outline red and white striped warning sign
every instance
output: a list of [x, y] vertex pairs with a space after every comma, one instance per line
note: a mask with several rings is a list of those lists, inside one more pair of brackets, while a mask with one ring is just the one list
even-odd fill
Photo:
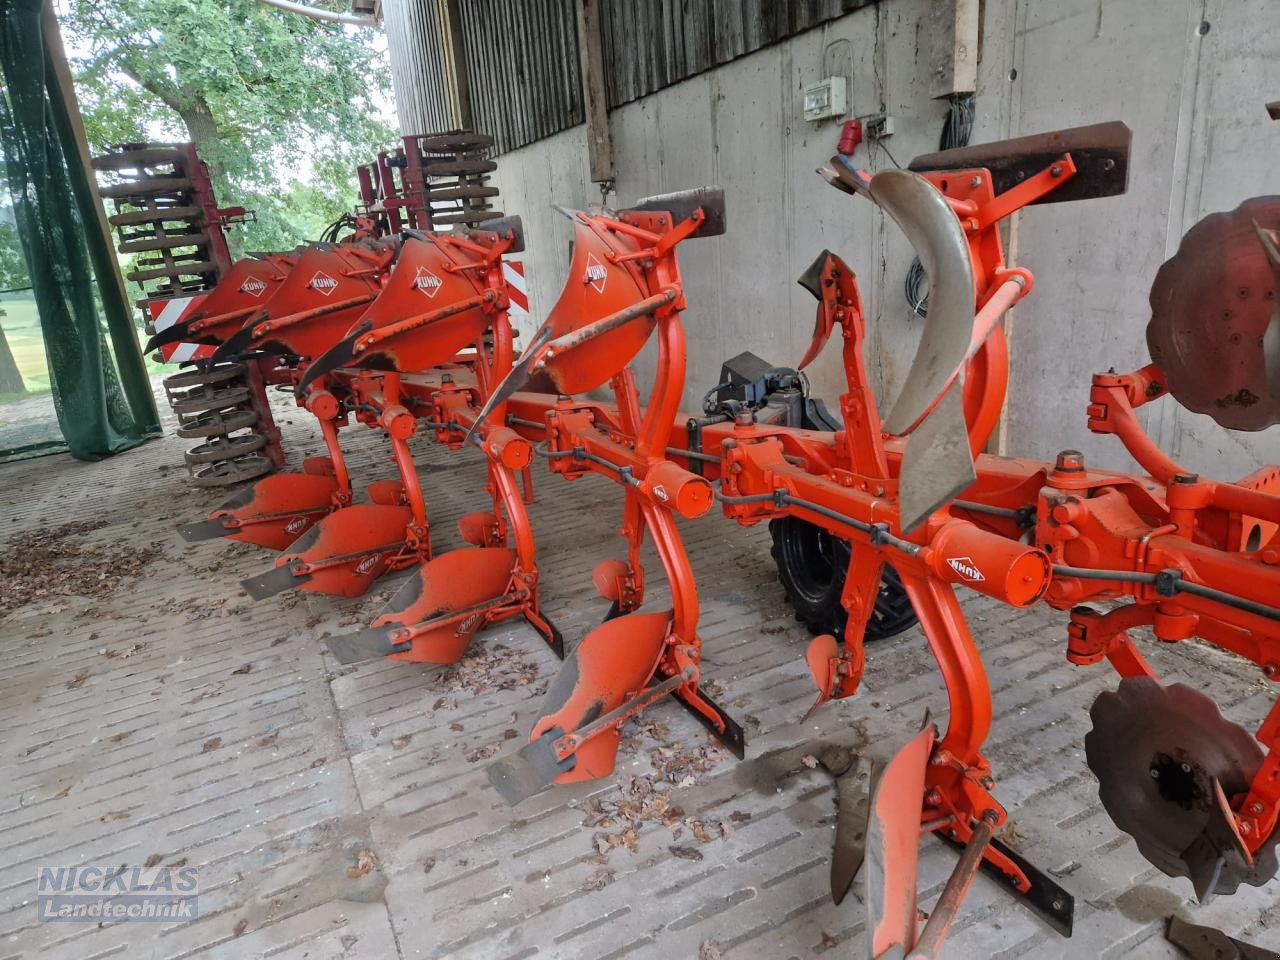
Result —
[[522, 261], [514, 260], [503, 260], [503, 274], [509, 300], [509, 313], [512, 319], [517, 321], [526, 318], [529, 312], [528, 296], [524, 265]]
[[[159, 333], [190, 314], [205, 298], [208, 294], [198, 294], [194, 296], [148, 300], [147, 306], [155, 331]], [[194, 359], [200, 359], [211, 357], [216, 347], [210, 345], [180, 342], [160, 346], [160, 353], [165, 363], [179, 363]]]

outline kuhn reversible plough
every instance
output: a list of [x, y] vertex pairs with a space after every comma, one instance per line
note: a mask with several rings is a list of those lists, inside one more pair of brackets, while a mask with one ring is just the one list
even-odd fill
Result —
[[[958, 584], [1019, 607], [1043, 601], [1071, 612], [1069, 659], [1082, 664], [1108, 657], [1123, 677], [1118, 692], [1100, 697], [1086, 749], [1108, 811], [1151, 861], [1171, 875], [1188, 876], [1201, 899], [1271, 878], [1280, 798], [1280, 708], [1258, 730], [1267, 755], [1243, 729], [1223, 719], [1211, 700], [1183, 685], [1161, 686], [1125, 631], [1147, 625], [1164, 642], [1201, 637], [1249, 658], [1275, 678], [1280, 647], [1280, 471], [1270, 466], [1235, 484], [1201, 481], [1159, 454], [1137, 425], [1132, 408], [1172, 391], [1194, 409], [1223, 410], [1223, 424], [1261, 428], [1280, 420], [1276, 234], [1255, 224], [1280, 222], [1280, 201], [1260, 200], [1199, 225], [1156, 283], [1149, 341], [1166, 366], [1095, 377], [1089, 428], [1116, 434], [1152, 477], [1090, 471], [1073, 450], [1049, 464], [980, 455], [1004, 401], [1008, 359], [999, 317], [1032, 289], [1028, 270], [1006, 267], [996, 224], [1027, 204], [1090, 198], [1123, 192], [1127, 177], [1128, 131], [1112, 124], [922, 158], [907, 170], [865, 176], [838, 157], [823, 173], [838, 188], [870, 198], [901, 225], [930, 271], [933, 311], [905, 390], [882, 422], [862, 361], [864, 325], [854, 274], [835, 256], [824, 252], [800, 281], [819, 299], [817, 329], [802, 367], [815, 357], [836, 325], [842, 327], [847, 390], [839, 403], [845, 429], [833, 434], [757, 424], [749, 410], [700, 429], [700, 449], [686, 447], [690, 417], [663, 418], [668, 460], [638, 458], [623, 410], [515, 394], [511, 422], [546, 441], [553, 471], [597, 470], [627, 483], [629, 497], [654, 488], [658, 473], [682, 465], [718, 481], [723, 512], [742, 523], [797, 519], [853, 546], [840, 597], [848, 618], [841, 637], [817, 636], [806, 655], [822, 701], [855, 693], [864, 667], [862, 639], [888, 584], [906, 593], [938, 660], [949, 695], [948, 728], [940, 734], [930, 721], [878, 772], [865, 821], [842, 817], [832, 885], [839, 897], [862, 866], [873, 916], [872, 955], [935, 955], [978, 867], [998, 872], [1057, 928], [1070, 932], [1072, 897], [993, 836], [1006, 817], [981, 748], [991, 722], [990, 685], [953, 590]], [[580, 779], [583, 747], [676, 685], [674, 649], [696, 647], [696, 623], [679, 636], [664, 623], [632, 646], [649, 652], [617, 670], [618, 645], [582, 643], [552, 689], [527, 747], [493, 766], [494, 786], [515, 800], [550, 780]], [[526, 369], [546, 368], [594, 342], [593, 376], [625, 376], [634, 341], [606, 353], [589, 315], [573, 331], [547, 330]], [[939, 832], [964, 850], [924, 929], [918, 931], [914, 865], [921, 832]], [[596, 572], [604, 595], [616, 601], [638, 577], [632, 564]], [[1206, 378], [1195, 361], [1208, 347], [1220, 351], [1224, 376]], [[687, 473], [662, 484], [668, 497], [676, 491], [701, 491]], [[593, 264], [576, 262], [574, 282], [589, 286]], [[1131, 599], [1105, 612], [1081, 603]], [[650, 319], [626, 320], [636, 333], [655, 329]], [[659, 363], [659, 379], [671, 377], [671, 349]], [[1208, 317], [1231, 322], [1226, 335], [1206, 325]], [[671, 580], [677, 604], [694, 591]]]
[[[502, 232], [408, 238], [381, 296], [322, 351], [318, 338], [296, 382], [308, 398], [333, 385], [353, 399], [334, 402], [403, 441], [420, 418], [451, 446], [477, 439], [486, 453], [495, 512], [464, 519], [464, 536], [476, 546], [426, 562], [372, 628], [328, 643], [344, 662], [375, 655], [451, 663], [483, 624], [522, 613], [556, 645], [537, 607], [532, 538], [515, 478], [536, 448], [563, 477], [598, 473], [620, 484], [626, 557], [599, 564], [592, 579], [610, 606], [606, 620], [578, 644], [550, 689], [527, 745], [490, 767], [491, 783], [512, 803], [548, 786], [611, 774], [623, 724], [671, 694], [741, 757], [742, 729], [702, 691], [697, 589], [674, 518], [703, 516], [719, 501], [724, 515], [746, 526], [769, 521], [780, 544], [805, 536], [826, 542], [828, 612], [804, 618], [833, 628], [812, 640], [806, 658], [822, 703], [856, 694], [865, 667], [864, 639], [896, 632], [918, 617], [948, 690], [947, 729], [925, 724], [875, 772], [866, 802], [841, 809], [831, 881], [838, 900], [861, 868], [866, 883], [872, 956], [936, 956], [977, 869], [993, 870], [1059, 930], [1070, 933], [1073, 897], [994, 836], [1007, 818], [982, 749], [992, 721], [991, 686], [954, 590], [959, 585], [1017, 607], [1043, 602], [1070, 612], [1067, 657], [1079, 665], [1107, 658], [1123, 677], [1116, 692], [1099, 696], [1085, 749], [1106, 809], [1150, 861], [1170, 875], [1188, 877], [1202, 900], [1273, 876], [1280, 807], [1280, 706], [1253, 736], [1223, 718], [1209, 698], [1183, 684], [1161, 685], [1127, 631], [1145, 626], [1166, 643], [1198, 637], [1255, 661], [1270, 680], [1280, 675], [1280, 467], [1267, 467], [1234, 484], [1198, 478], [1163, 455], [1143, 432], [1134, 409], [1168, 394], [1230, 426], [1256, 430], [1280, 421], [1279, 198], [1261, 198], [1197, 224], [1155, 281], [1148, 339], [1155, 362], [1130, 375], [1096, 375], [1087, 414], [1091, 431], [1115, 434], [1150, 476], [1094, 471], [1069, 449], [1052, 464], [982, 454], [1004, 403], [1009, 368], [1001, 316], [1033, 289], [1030, 271], [1006, 265], [998, 222], [1026, 205], [1112, 196], [1127, 186], [1128, 130], [1118, 123], [920, 157], [910, 168], [866, 175], [838, 156], [821, 172], [833, 186], [876, 203], [910, 238], [931, 278], [929, 320], [905, 387], [882, 419], [862, 357], [865, 327], [855, 275], [836, 255], [824, 251], [800, 280], [818, 301], [815, 337], [800, 366], [810, 364], [839, 326], [847, 388], [840, 400], [841, 425], [821, 415], [781, 416], [768, 391], [788, 375], [718, 391], [702, 417], [679, 413], [685, 368], [684, 291], [674, 252], [682, 240], [724, 231], [723, 197], [714, 189], [656, 198], [624, 212], [571, 213], [576, 237], [569, 278], [554, 309], [514, 364], [495, 264], [512, 240]], [[915, 863], [922, 834], [934, 832], [962, 848], [955, 869], [922, 929], [918, 921]], [[639, 545], [652, 536], [670, 588], [672, 609], [640, 613], [646, 586]], [[657, 339], [657, 376], [645, 404], [629, 366], [649, 339]], [[436, 286], [441, 302], [425, 309], [385, 295], [397, 282], [409, 293]], [[775, 550], [785, 579], [798, 580], [805, 551]], [[443, 258], [405, 269], [412, 243]], [[311, 572], [290, 559], [304, 544], [289, 548], [281, 568], [297, 581]], [[241, 523], [230, 509], [212, 519], [230, 533]], [[581, 396], [608, 383], [613, 403]], [[540, 374], [556, 392], [522, 391]], [[403, 479], [413, 462], [397, 449]]]
[[[245, 581], [245, 588], [258, 600], [290, 588], [356, 597], [384, 572], [424, 564], [371, 629], [332, 646], [344, 663], [387, 653], [401, 659], [443, 663], [457, 661], [475, 631], [498, 620], [523, 615], [562, 656], [561, 636], [539, 611], [532, 533], [516, 479], [532, 459], [531, 445], [506, 427], [485, 428], [480, 446], [488, 459], [492, 511], [469, 514], [460, 521], [461, 536], [474, 546], [433, 558], [424, 495], [407, 442], [421, 423], [434, 429], [438, 440], [458, 449], [484, 401], [512, 366], [513, 340], [503, 256], [523, 249], [519, 218], [487, 221], [484, 229], [442, 235], [408, 230], [399, 238], [316, 246], [302, 253], [274, 295], [230, 334], [219, 328], [221, 355], [247, 350], [277, 354], [288, 367], [298, 401], [319, 420], [329, 456], [308, 459], [302, 472], [278, 474], [255, 483], [203, 521], [182, 528], [188, 540], [227, 537], [282, 551], [271, 571]], [[338, 428], [352, 416], [385, 434], [399, 478], [370, 483], [367, 503], [355, 504], [349, 472], [338, 439]]]

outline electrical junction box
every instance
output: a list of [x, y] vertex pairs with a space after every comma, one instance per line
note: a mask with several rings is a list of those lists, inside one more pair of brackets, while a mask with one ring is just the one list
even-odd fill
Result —
[[803, 116], [806, 121], [814, 122], [844, 116], [848, 110], [848, 78], [840, 76], [832, 76], [804, 87]]

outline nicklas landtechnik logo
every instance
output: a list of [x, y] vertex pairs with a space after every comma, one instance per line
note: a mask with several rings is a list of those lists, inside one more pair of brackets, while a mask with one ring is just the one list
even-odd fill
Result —
[[41, 866], [37, 878], [37, 917], [40, 922], [169, 922], [192, 920], [198, 917], [198, 871], [194, 866], [148, 868], [123, 864], [99, 864], [89, 863], [72, 866]]

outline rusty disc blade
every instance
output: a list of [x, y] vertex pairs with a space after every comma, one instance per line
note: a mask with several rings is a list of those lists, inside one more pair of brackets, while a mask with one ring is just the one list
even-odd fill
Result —
[[1268, 357], [1269, 353], [1280, 354], [1280, 286], [1266, 243], [1254, 223], [1264, 230], [1280, 228], [1280, 195], [1249, 199], [1232, 211], [1211, 214], [1197, 223], [1184, 236], [1176, 254], [1161, 266], [1152, 285], [1150, 297], [1152, 316], [1147, 328], [1147, 342], [1152, 358], [1163, 368], [1171, 394], [1186, 408], [1209, 416], [1228, 429], [1256, 431], [1280, 422], [1280, 389], [1276, 382], [1280, 356]]
[[[392, 659], [450, 665], [460, 660], [476, 631], [487, 622], [485, 616], [487, 605], [505, 598], [511, 584], [516, 555], [514, 550], [494, 547], [470, 547], [451, 551], [434, 558], [419, 568], [389, 602], [387, 608], [373, 623], [374, 628], [401, 626], [413, 628], [410, 649], [392, 654]], [[460, 611], [469, 611], [469, 615], [459, 620], [455, 615]]]
[[[1245, 729], [1223, 717], [1212, 699], [1184, 684], [1163, 685], [1148, 676], [1122, 679], [1114, 692], [1101, 693], [1091, 708], [1092, 729], [1085, 739], [1087, 765], [1098, 778], [1100, 800], [1117, 827], [1133, 836], [1141, 855], [1168, 875], [1195, 878], [1204, 867], [1203, 857], [1187, 855], [1217, 822], [1214, 780], [1228, 797], [1246, 792], [1262, 760], [1261, 748]], [[1232, 894], [1242, 882], [1261, 886], [1276, 873], [1275, 833], [1255, 853], [1256, 867], [1249, 871], [1227, 861], [1208, 893]]]

